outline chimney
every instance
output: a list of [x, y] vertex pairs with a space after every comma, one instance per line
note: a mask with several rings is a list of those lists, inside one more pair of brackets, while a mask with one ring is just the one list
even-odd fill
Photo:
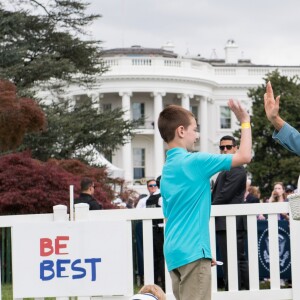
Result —
[[225, 48], [225, 63], [228, 64], [237, 64], [238, 62], [238, 47], [233, 39], [229, 39], [226, 44], [224, 50]]
[[175, 46], [174, 48], [174, 44], [170, 41], [167, 41], [161, 48], [164, 50], [168, 51], [172, 51], [173, 53]]

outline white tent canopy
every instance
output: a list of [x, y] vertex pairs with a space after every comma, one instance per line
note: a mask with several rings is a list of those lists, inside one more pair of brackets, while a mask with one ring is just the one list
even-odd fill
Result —
[[76, 151], [76, 155], [82, 155], [88, 153], [88, 158], [91, 163], [95, 165], [101, 166], [105, 166], [106, 167], [108, 172], [108, 176], [111, 178], [124, 178], [124, 170], [117, 167], [108, 161], [103, 155], [90, 145], [78, 151]]

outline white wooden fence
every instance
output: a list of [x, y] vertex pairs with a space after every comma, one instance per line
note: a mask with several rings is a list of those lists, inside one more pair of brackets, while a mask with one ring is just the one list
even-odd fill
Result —
[[[212, 296], [213, 300], [256, 299], [269, 299], [276, 300], [291, 299], [300, 300], [300, 244], [299, 240], [300, 236], [300, 221], [290, 220], [290, 229], [292, 276], [292, 288], [280, 288], [279, 254], [278, 231], [278, 213], [289, 213], [289, 203], [274, 203], [270, 204], [252, 204], [236, 205], [212, 206], [210, 226], [211, 228], [211, 242], [212, 252], [215, 257], [216, 252], [215, 237], [215, 224], [214, 220], [216, 216], [227, 216], [227, 231], [229, 291], [218, 291], [217, 286], [217, 275], [216, 268], [213, 268], [212, 277]], [[127, 227], [126, 231], [132, 240], [132, 220], [143, 220], [144, 266], [144, 281], [147, 285], [153, 283], [154, 274], [153, 267], [152, 224], [152, 219], [162, 219], [162, 214], [161, 209], [157, 208], [141, 209], [127, 209], [92, 211], [88, 211], [87, 207], [75, 205], [75, 222], [90, 222], [92, 227], [94, 221], [99, 221], [126, 220]], [[248, 241], [249, 269], [250, 291], [238, 291], [237, 268], [236, 239], [236, 229], [235, 216], [246, 215], [248, 226]], [[258, 261], [257, 214], [263, 214], [268, 215], [269, 241], [270, 271], [270, 289], [260, 289], [259, 282], [259, 265]], [[30, 222], [36, 222], [38, 227], [38, 222], [53, 222], [60, 219], [66, 220], [66, 216], [57, 216], [53, 214], [2, 216], [0, 218], [0, 227], [12, 227], [18, 224]], [[91, 295], [88, 297], [78, 297], [78, 300], [88, 299], [117, 300], [122, 300], [129, 299], [134, 293], [134, 274], [132, 250], [132, 243], [123, 246], [129, 248], [128, 257], [124, 257], [127, 261], [127, 272], [128, 276], [123, 280], [127, 281], [128, 289], [128, 294], [116, 296], [111, 295], [99, 296]], [[170, 275], [166, 272], [166, 289], [167, 299], [174, 299], [171, 289]], [[68, 298], [55, 298], [61, 300], [70, 299]], [[120, 256], [123, 250], [120, 249]], [[45, 298], [35, 298], [40, 300]]]

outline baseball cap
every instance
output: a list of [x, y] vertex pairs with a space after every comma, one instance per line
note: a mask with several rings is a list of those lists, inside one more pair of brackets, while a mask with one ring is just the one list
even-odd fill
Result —
[[294, 187], [291, 185], [287, 185], [285, 189], [287, 191], [294, 191]]
[[132, 296], [130, 300], [158, 300], [158, 298], [152, 294], [148, 293], [144, 293], [146, 294], [137, 294], [133, 296]]

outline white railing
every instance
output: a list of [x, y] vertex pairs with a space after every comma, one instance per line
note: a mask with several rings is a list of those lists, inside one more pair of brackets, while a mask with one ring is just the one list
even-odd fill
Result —
[[215, 75], [218, 76], [218, 75], [223, 76], [236, 76], [237, 71], [236, 68], [223, 67], [219, 68], [219, 67], [215, 69]]
[[[211, 65], [206, 63], [186, 58], [175, 58], [153, 57], [117, 57], [105, 58], [103, 59], [104, 63], [114, 74], [118, 74], [120, 71], [124, 76], [123, 72], [130, 74], [138, 69], [139, 73], [142, 67], [151, 74], [157, 72], [157, 68], [159, 68], [159, 72], [168, 72], [176, 69], [176, 73], [180, 69], [185, 70], [191, 77], [206, 74], [206, 76], [210, 75], [214, 75], [218, 78], [221, 77], [232, 78], [242, 76], [252, 78], [254, 77], [261, 78], [267, 74], [277, 69], [281, 75], [292, 77], [300, 74], [300, 67], [270, 66], [227, 66], [226, 65], [207, 67]], [[104, 76], [112, 74], [108, 71]]]
[[[289, 213], [289, 203], [274, 203], [270, 204], [266, 204], [252, 204], [236, 205], [214, 206], [211, 212], [213, 216], [227, 216], [227, 236], [229, 292], [218, 292], [216, 285], [216, 275], [213, 276], [213, 299], [261, 299], [300, 299], [300, 290], [296, 284], [300, 278], [300, 273], [298, 268], [299, 264], [298, 254], [300, 249], [298, 239], [300, 231], [300, 222], [290, 219], [290, 233], [292, 274], [293, 288], [280, 289], [280, 282], [279, 257], [278, 228], [278, 213]], [[236, 228], [235, 215], [246, 215], [248, 227], [248, 249], [249, 273], [250, 291], [238, 291], [237, 269], [236, 252], [236, 243], [232, 243], [236, 240]], [[268, 214], [269, 243], [270, 273], [270, 289], [259, 290], [258, 250], [257, 227], [257, 214]], [[214, 219], [212, 216], [211, 222], [211, 242], [213, 254], [215, 252]]]
[[[278, 235], [278, 213], [289, 213], [289, 203], [274, 203], [270, 204], [252, 204], [236, 205], [212, 206], [210, 226], [211, 230], [211, 246], [214, 257], [216, 253], [215, 234], [215, 224], [214, 220], [216, 216], [227, 216], [228, 269], [229, 285], [229, 291], [218, 291], [217, 286], [217, 275], [216, 268], [212, 268], [212, 296], [213, 300], [233, 299], [241, 299], [245, 300], [250, 299], [273, 299], [293, 299], [300, 300], [300, 254], [300, 245], [299, 241], [300, 233], [300, 221], [290, 220], [290, 227], [292, 278], [293, 288], [280, 289], [280, 282], [279, 258]], [[126, 220], [128, 223], [127, 233], [132, 240], [132, 221], [137, 220], [143, 220], [144, 265], [144, 283], [149, 284], [154, 282], [152, 234], [152, 219], [158, 219], [162, 218], [162, 214], [161, 209], [156, 208], [150, 209], [127, 209], [95, 211], [88, 211], [82, 212], [82, 207], [75, 208], [75, 215], [78, 222], [84, 221], [90, 222], [93, 227], [93, 222], [100, 221], [117, 221]], [[250, 291], [238, 290], [237, 270], [236, 251], [236, 229], [235, 216], [242, 215], [247, 216], [248, 230], [248, 250]], [[259, 286], [258, 252], [257, 231], [257, 214], [263, 214], [268, 215], [269, 241], [270, 273], [270, 289], [261, 290]], [[54, 214], [40, 215], [4, 216], [0, 216], [0, 227], [12, 227], [15, 225], [30, 222], [36, 222], [38, 227], [38, 222], [52, 222], [56, 219]], [[83, 299], [121, 300], [129, 299], [134, 292], [133, 281], [134, 271], [131, 247], [127, 245], [130, 249], [128, 256], [123, 258], [129, 261], [127, 273], [129, 275], [124, 279], [128, 284], [128, 294], [116, 296], [102, 296], [78, 297], [78, 300]], [[166, 271], [166, 289], [167, 299], [174, 299], [171, 289], [171, 284], [169, 275]], [[67, 298], [56, 298], [62, 300]], [[37, 298], [40, 300], [44, 298]]]

